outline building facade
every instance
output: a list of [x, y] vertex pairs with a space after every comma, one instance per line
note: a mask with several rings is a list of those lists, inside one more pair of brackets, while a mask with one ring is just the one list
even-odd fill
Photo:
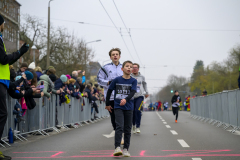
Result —
[[0, 0], [0, 13], [3, 17], [5, 21], [4, 31], [3, 36], [4, 41], [7, 51], [7, 53], [10, 53], [19, 49], [19, 37], [20, 19], [20, 7], [21, 5], [15, 0]]

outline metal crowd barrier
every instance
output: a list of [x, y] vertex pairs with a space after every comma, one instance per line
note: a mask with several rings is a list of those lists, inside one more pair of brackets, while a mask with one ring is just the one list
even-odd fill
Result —
[[7, 139], [10, 126], [14, 131], [15, 129], [21, 132], [19, 133], [14, 133], [14, 136], [21, 141], [27, 141], [26, 135], [29, 134], [35, 135], [36, 134], [44, 136], [49, 135], [47, 132], [50, 130], [52, 131], [61, 132], [60, 128], [64, 129], [69, 130], [69, 127], [73, 128], [77, 128], [82, 125], [96, 122], [101, 119], [109, 117], [109, 114], [107, 110], [105, 110], [105, 102], [96, 101], [98, 107], [99, 113], [96, 115], [98, 116], [97, 120], [94, 118], [95, 110], [91, 111], [92, 106], [87, 98], [83, 98], [77, 99], [73, 97], [70, 97], [71, 102], [69, 104], [63, 103], [60, 106], [59, 100], [59, 96], [53, 94], [50, 99], [46, 98], [46, 97], [35, 99], [36, 104], [35, 108], [31, 110], [27, 110], [25, 115], [22, 118], [26, 121], [22, 121], [16, 125], [16, 129], [15, 126], [14, 119], [17, 116], [12, 114], [17, 100], [13, 99], [9, 96], [7, 96], [7, 102], [8, 118], [4, 130], [3, 135], [1, 140], [5, 143], [3, 144], [0, 143], [1, 147], [6, 147], [3, 145], [11, 146], [6, 140]]
[[198, 97], [191, 99], [190, 98], [191, 113], [191, 117], [195, 119], [207, 122], [210, 124], [215, 125], [218, 127], [223, 126], [225, 130], [230, 127], [234, 128], [230, 131], [233, 133], [237, 130], [240, 129], [240, 90], [233, 90], [231, 91], [226, 91], [206, 96], [202, 97]]

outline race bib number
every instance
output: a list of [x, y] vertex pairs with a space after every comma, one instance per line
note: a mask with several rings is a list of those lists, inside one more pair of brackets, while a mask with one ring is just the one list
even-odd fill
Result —
[[137, 93], [139, 93], [140, 92], [141, 84], [142, 83], [138, 83], [137, 86]]
[[116, 91], [115, 89], [116, 95], [116, 99], [124, 99], [130, 94], [132, 86], [132, 84], [116, 84]]
[[140, 86], [137, 86], [137, 93], [141, 92], [140, 91]]

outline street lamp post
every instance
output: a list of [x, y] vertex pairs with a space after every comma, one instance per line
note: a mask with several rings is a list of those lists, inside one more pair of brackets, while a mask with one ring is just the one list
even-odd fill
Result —
[[46, 70], [50, 65], [50, 58], [49, 60], [50, 56], [50, 49], [49, 51], [50, 43], [49, 45], [50, 41], [49, 38], [50, 40], [50, 2], [54, 0], [49, 0], [48, 9], [48, 31], [47, 46], [47, 61]]
[[33, 45], [31, 49], [32, 49], [33, 53], [33, 60], [35, 64], [35, 50], [37, 49], [35, 45]]
[[88, 43], [100, 42], [102, 40], [96, 40], [94, 41], [86, 42], [85, 47], [85, 72], [87, 69], [87, 58], [86, 53], [87, 55], [86, 51], [87, 53], [87, 48], [86, 50], [87, 46]]

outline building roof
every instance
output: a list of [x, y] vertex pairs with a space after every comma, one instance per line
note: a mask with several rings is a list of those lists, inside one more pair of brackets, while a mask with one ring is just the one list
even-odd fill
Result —
[[19, 6], [23, 6], [16, 0], [15, 1]]

